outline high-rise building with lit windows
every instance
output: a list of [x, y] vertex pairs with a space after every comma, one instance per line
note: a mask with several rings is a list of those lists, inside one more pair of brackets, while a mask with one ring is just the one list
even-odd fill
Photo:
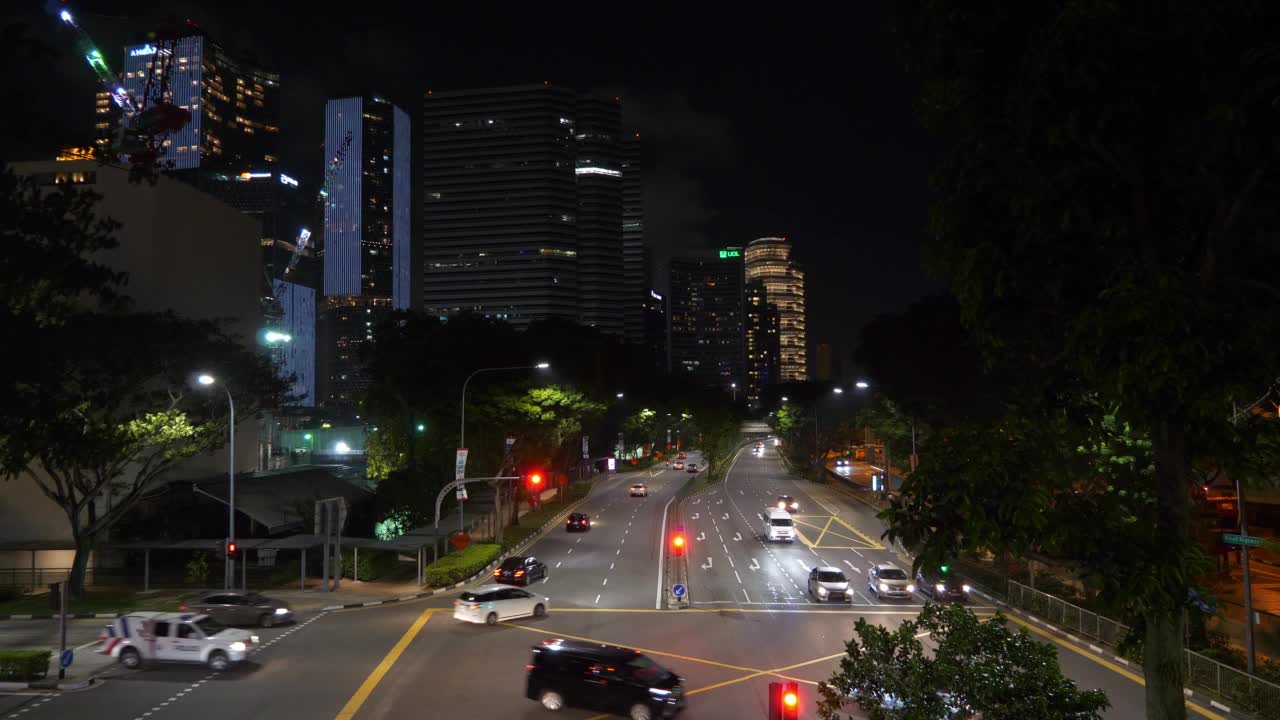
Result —
[[763, 282], [757, 279], [747, 281], [744, 294], [745, 386], [748, 403], [755, 403], [759, 401], [764, 386], [779, 382], [779, 313], [776, 305], [769, 301]]
[[379, 96], [332, 99], [326, 105], [325, 152], [326, 164], [338, 156], [342, 159], [324, 197], [323, 298], [320, 311], [321, 395], [325, 403], [343, 408], [357, 404], [369, 382], [359, 354], [362, 345], [373, 340], [376, 327], [391, 309], [409, 309], [410, 257], [410, 122], [407, 113]]
[[647, 327], [646, 312], [655, 300], [650, 296], [652, 285], [648, 251], [644, 238], [644, 213], [640, 133], [630, 133], [622, 142], [622, 230], [623, 312], [624, 336], [628, 343], [640, 345], [647, 342]]
[[703, 257], [672, 258], [670, 262], [669, 327], [670, 368], [672, 373], [704, 385], [727, 388], [744, 381], [744, 355], [743, 268], [741, 248], [727, 248]]
[[747, 245], [744, 255], [746, 276], [748, 280], [761, 280], [768, 302], [776, 306], [779, 319], [779, 382], [795, 382], [808, 380], [806, 328], [805, 285], [804, 273], [791, 258], [791, 244], [785, 237], [765, 237], [754, 240]]
[[423, 152], [422, 307], [428, 313], [442, 318], [468, 311], [523, 326], [537, 319], [556, 318], [577, 321], [616, 335], [623, 333], [623, 181], [620, 107], [617, 100], [603, 100], [547, 84], [450, 91], [427, 92], [421, 131]]
[[[278, 75], [230, 53], [194, 26], [189, 26], [190, 34], [170, 43], [144, 43], [125, 47], [123, 82], [126, 92], [138, 103], [148, 107], [159, 95], [162, 86], [156, 80], [167, 65], [168, 101], [191, 112], [191, 122], [167, 138], [161, 162], [172, 162], [174, 170], [217, 169], [236, 174], [248, 171], [269, 171], [278, 163], [279, 151], [280, 84]], [[108, 113], [97, 114], [118, 119], [119, 110], [112, 104]], [[113, 134], [114, 126], [94, 128], [100, 133]], [[166, 63], [165, 54], [173, 52], [172, 63]]]

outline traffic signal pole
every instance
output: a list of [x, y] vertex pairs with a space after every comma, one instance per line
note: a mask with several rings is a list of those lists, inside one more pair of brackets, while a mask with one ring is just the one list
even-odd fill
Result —
[[440, 518], [442, 502], [447, 493], [468, 483], [477, 482], [489, 482], [498, 481], [517, 480], [521, 478], [514, 476], [494, 476], [496, 477], [467, 478], [450, 482], [443, 487], [438, 494], [435, 504], [435, 512], [433, 542], [433, 561], [439, 561], [439, 538]]

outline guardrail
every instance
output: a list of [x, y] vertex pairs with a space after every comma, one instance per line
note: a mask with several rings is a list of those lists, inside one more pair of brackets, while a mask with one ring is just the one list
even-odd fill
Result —
[[[1262, 717], [1280, 719], [1280, 685], [1267, 681], [1190, 649], [1184, 649], [1188, 686], [1216, 695], [1220, 698], [1256, 713]], [[1114, 649], [1131, 630], [1129, 626], [1014, 581], [1007, 581], [1007, 604], [1037, 616], [1061, 628], [1087, 637]]]

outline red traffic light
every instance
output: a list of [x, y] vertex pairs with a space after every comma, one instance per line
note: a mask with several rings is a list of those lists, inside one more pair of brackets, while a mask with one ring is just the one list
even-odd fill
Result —
[[543, 479], [541, 473], [533, 473], [529, 475], [529, 484], [534, 487], [538, 487], [541, 486]]
[[672, 540], [672, 546], [674, 554], [677, 556], [683, 555], [685, 547], [685, 539], [683, 534], [675, 534]]
[[238, 547], [236, 543], [232, 541], [228, 541], [226, 545], [226, 552], [227, 556], [232, 558], [236, 557], [238, 551]]
[[783, 720], [797, 720], [799, 716], [798, 713], [798, 703], [799, 699], [798, 684], [793, 682], [783, 683], [782, 690], [781, 707]]

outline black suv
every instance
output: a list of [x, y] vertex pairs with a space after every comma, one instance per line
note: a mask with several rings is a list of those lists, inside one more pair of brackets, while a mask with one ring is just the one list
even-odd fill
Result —
[[589, 516], [584, 513], [578, 513], [576, 512], [569, 515], [566, 521], [566, 532], [581, 531], [589, 531], [591, 528], [591, 521]]
[[532, 661], [528, 668], [526, 696], [551, 711], [570, 706], [615, 713], [637, 720], [672, 717], [684, 707], [685, 701], [681, 677], [667, 670], [637, 651], [620, 647], [569, 640], [553, 639], [532, 647]]
[[547, 566], [533, 557], [512, 556], [505, 559], [493, 572], [494, 582], [519, 585], [529, 585], [535, 580], [547, 577]]

